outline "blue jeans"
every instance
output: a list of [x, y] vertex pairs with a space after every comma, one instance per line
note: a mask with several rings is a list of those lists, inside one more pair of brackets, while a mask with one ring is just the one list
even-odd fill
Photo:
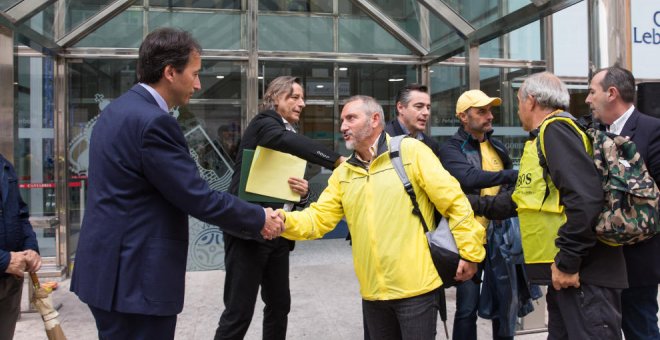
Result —
[[362, 307], [364, 319], [368, 327], [370, 339], [388, 340], [423, 339], [434, 339], [436, 334], [436, 327], [438, 311], [437, 290], [414, 297], [394, 300], [382, 300], [372, 301], [362, 300]]
[[658, 289], [658, 285], [653, 286], [635, 287], [623, 290], [621, 295], [622, 311], [622, 329], [627, 340], [635, 340], [660, 339], [658, 324], [658, 305], [657, 301]]
[[[452, 335], [452, 340], [477, 340], [477, 329], [476, 325], [477, 319], [477, 312], [479, 304], [480, 290], [480, 284], [476, 283], [472, 280], [468, 280], [456, 286], [456, 311], [454, 317], [454, 323]], [[513, 339], [513, 337], [502, 337], [498, 336], [500, 326], [499, 319], [496, 317], [492, 319], [492, 338], [498, 340]], [[482, 273], [481, 263], [475, 276], [480, 277]]]
[[[477, 318], [477, 312], [479, 301], [480, 285], [471, 280], [456, 285], [456, 311], [454, 317], [454, 323], [452, 337], [453, 340], [476, 340], [477, 338], [476, 324]], [[475, 275], [481, 275], [480, 269]]]

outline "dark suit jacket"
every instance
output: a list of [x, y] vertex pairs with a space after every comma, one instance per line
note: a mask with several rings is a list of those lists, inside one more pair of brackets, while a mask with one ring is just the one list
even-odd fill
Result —
[[244, 149], [250, 149], [254, 150], [258, 146], [266, 147], [275, 150], [291, 154], [304, 159], [309, 162], [320, 165], [329, 169], [333, 169], [336, 161], [340, 156], [338, 153], [322, 145], [303, 135], [291, 131], [287, 131], [281, 116], [276, 112], [271, 110], [267, 110], [256, 115], [246, 129], [242, 137], [234, 167], [234, 172], [230, 187], [230, 192], [237, 195], [239, 186], [241, 171], [242, 157]]
[[[303, 135], [291, 131], [287, 131], [282, 118], [276, 111], [269, 110], [260, 113], [252, 119], [242, 136], [235, 162], [233, 175], [229, 190], [233, 195], [238, 195], [241, 173], [242, 158], [244, 149], [254, 150], [258, 146], [266, 147], [275, 150], [291, 154], [303, 159], [311, 163], [323, 166], [329, 169], [333, 169], [336, 161], [340, 156], [338, 153]], [[257, 203], [262, 206], [277, 209], [282, 208], [284, 204], [278, 203]], [[268, 241], [261, 239], [259, 242], [275, 245], [280, 244], [277, 240]], [[288, 241], [290, 250], [294, 249], [295, 241]], [[229, 236], [234, 234], [230, 232], [224, 235], [225, 238]]]
[[18, 185], [18, 177], [12, 164], [0, 154], [0, 278], [11, 275], [5, 272], [10, 262], [11, 258], [10, 252], [31, 249], [39, 252], [36, 235], [29, 221], [29, 212], [27, 204], [21, 198]]
[[[635, 142], [638, 151], [644, 160], [647, 168], [657, 184], [660, 184], [660, 119], [644, 114], [635, 109], [627, 121], [622, 130], [621, 135], [631, 137], [631, 140]], [[660, 284], [660, 237], [656, 236], [650, 240], [631, 246], [624, 246], [624, 252], [628, 274], [629, 286], [634, 287], [656, 285]]]
[[261, 207], [241, 201], [231, 195], [211, 190], [205, 181], [200, 177], [195, 163], [190, 156], [186, 141], [176, 120], [160, 108], [150, 93], [140, 85], [136, 85], [105, 108], [98, 119], [91, 136], [87, 203], [79, 239], [71, 285], [71, 289], [84, 303], [108, 311], [164, 316], [179, 314], [183, 307], [185, 275], [188, 244], [188, 215], [247, 237], [258, 238], [266, 216]]

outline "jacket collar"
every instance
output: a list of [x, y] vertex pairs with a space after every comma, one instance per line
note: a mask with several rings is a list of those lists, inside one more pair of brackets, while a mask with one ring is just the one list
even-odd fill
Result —
[[[462, 141], [466, 141], [474, 145], [479, 145], [480, 141], [476, 139], [464, 129], [465, 128], [461, 125], [458, 129], [458, 130], [454, 136], [456, 138]], [[493, 134], [494, 130], [492, 129], [486, 133], [485, 136], [485, 140], [491, 141], [491, 135]]]
[[156, 100], [149, 92], [149, 91], [139, 84], [135, 84], [130, 90], [135, 92], [146, 99], [148, 102], [159, 107], [160, 108]]
[[632, 139], [635, 133], [635, 132], [637, 125], [637, 121], [642, 113], [635, 109], [630, 116], [626, 122], [621, 132], [621, 135], [630, 137]]
[[[404, 135], [410, 136], [410, 132], [406, 129], [404, 127], [398, 120], [398, 116], [387, 124], [392, 126], [391, 132], [392, 131], [393, 131], [395, 136], [402, 135], [406, 134]], [[427, 137], [421, 130], [414, 138], [422, 141], [426, 139]], [[388, 131], [387, 127], [385, 130]]]
[[[372, 162], [382, 154], [388, 150], [387, 135], [385, 131], [383, 130], [380, 135], [378, 140], [378, 144], [377, 151], [372, 160]], [[363, 163], [357, 159], [355, 150], [347, 161], [347, 162], [352, 165], [364, 168]]]
[[280, 114], [273, 110], [266, 110], [259, 113], [262, 117], [269, 117], [275, 119], [278, 123], [280, 125], [284, 127], [285, 125], [282, 117]]

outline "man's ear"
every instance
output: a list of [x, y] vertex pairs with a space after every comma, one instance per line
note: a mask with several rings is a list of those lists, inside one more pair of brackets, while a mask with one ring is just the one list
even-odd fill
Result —
[[612, 100], [620, 96], [619, 90], [615, 87], [614, 86], [610, 86], [607, 90], [608, 94], [608, 99]]
[[171, 65], [166, 65], [164, 69], [163, 70], [163, 78], [170, 82], [173, 82], [174, 74], [176, 73], [176, 69]]
[[530, 94], [528, 94], [526, 101], [531, 101], [530, 103], [531, 105], [530, 110], [533, 110], [538, 103], [535, 97]]
[[379, 113], [375, 112], [371, 115], [372, 126], [375, 127], [379, 125], [380, 124], [380, 120], [381, 118]]
[[399, 116], [401, 111], [406, 108], [405, 107], [400, 101], [396, 103], [396, 106], [397, 116]]
[[458, 115], [459, 120], [463, 123], [466, 123], [467, 121], [467, 111], [462, 111], [464, 112], [460, 112]]

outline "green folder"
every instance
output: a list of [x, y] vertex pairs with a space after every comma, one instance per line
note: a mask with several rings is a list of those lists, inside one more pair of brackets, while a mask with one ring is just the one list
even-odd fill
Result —
[[251, 193], [245, 191], [246, 185], [254, 155], [255, 150], [245, 149], [244, 148], [243, 152], [241, 168], [241, 173], [239, 185], [239, 190], [238, 197], [249, 202], [258, 202], [281, 203], [287, 203], [287, 201], [282, 199]]

